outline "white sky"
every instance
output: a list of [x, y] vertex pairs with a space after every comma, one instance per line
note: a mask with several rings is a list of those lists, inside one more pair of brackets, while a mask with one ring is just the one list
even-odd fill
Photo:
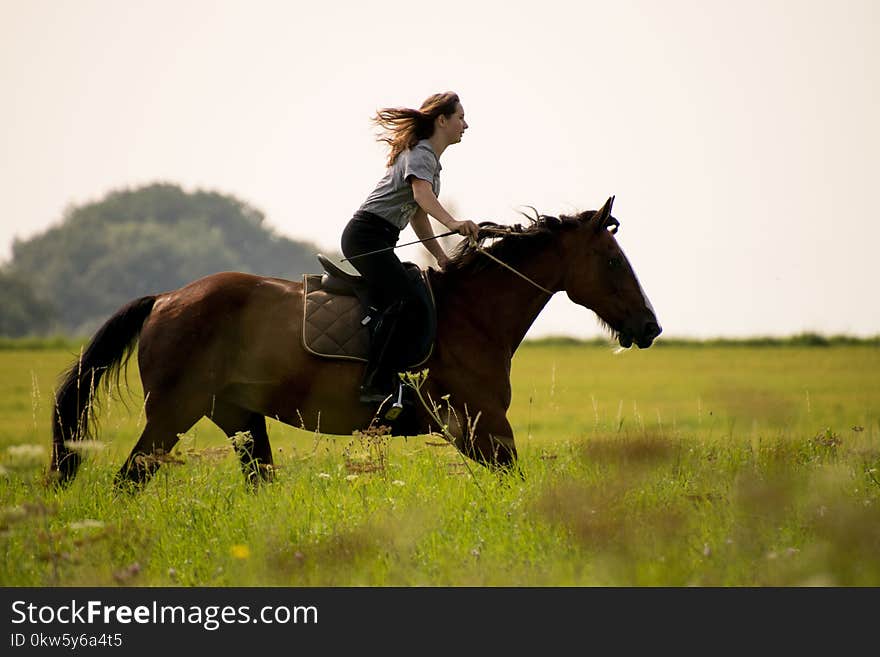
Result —
[[[460, 218], [518, 223], [518, 207], [531, 204], [549, 215], [596, 208], [612, 193], [621, 227], [619, 237], [669, 336], [789, 335], [801, 331], [871, 335], [880, 333], [877, 254], [880, 238], [876, 194], [880, 177], [880, 4], [875, 0], [649, 1], [446, 1], [421, 3], [216, 1], [0, 0], [0, 204], [0, 262], [9, 260], [13, 237], [27, 238], [59, 222], [66, 206], [99, 199], [111, 190], [162, 181], [233, 194], [267, 213], [267, 222], [281, 234], [336, 250], [343, 226], [383, 173], [384, 152], [368, 119], [381, 106], [417, 105], [432, 92], [454, 90], [461, 96], [470, 127], [463, 141], [444, 153], [441, 200], [455, 206]], [[529, 334], [600, 335], [593, 313], [555, 296]]]

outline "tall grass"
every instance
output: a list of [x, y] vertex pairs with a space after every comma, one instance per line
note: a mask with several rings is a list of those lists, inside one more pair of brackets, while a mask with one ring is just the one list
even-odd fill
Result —
[[607, 345], [525, 344], [514, 359], [512, 419], [524, 477], [500, 476], [477, 466], [466, 468], [457, 452], [436, 436], [400, 439], [369, 432], [334, 438], [269, 422], [277, 467], [276, 482], [250, 494], [231, 447], [219, 430], [203, 420], [186, 435], [145, 491], [135, 496], [113, 496], [111, 481], [143, 425], [135, 366], [129, 373], [131, 400], [105, 404], [99, 417], [101, 445], [93, 445], [79, 476], [67, 491], [44, 487], [53, 385], [75, 349], [0, 352], [0, 544], [7, 557], [0, 571], [0, 584], [9, 586], [160, 585], [690, 586], [880, 586], [880, 351], [873, 345], [787, 346], [712, 346], [664, 348], [613, 355]]

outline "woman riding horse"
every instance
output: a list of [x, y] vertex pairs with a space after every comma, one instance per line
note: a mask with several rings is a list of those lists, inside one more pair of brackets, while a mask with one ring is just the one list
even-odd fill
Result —
[[448, 146], [460, 142], [467, 127], [462, 106], [456, 94], [449, 92], [429, 96], [418, 110], [406, 108], [387, 108], [379, 110], [373, 121], [385, 131], [379, 136], [390, 148], [385, 175], [345, 227], [341, 240], [342, 252], [368, 283], [380, 307], [377, 324], [373, 327], [367, 366], [360, 390], [360, 401], [367, 403], [380, 403], [393, 391], [394, 375], [406, 365], [398, 357], [392, 344], [399, 335], [399, 320], [403, 314], [423, 312], [421, 295], [393, 250], [401, 231], [409, 224], [443, 270], [449, 259], [436, 239], [428, 219], [428, 214], [453, 231], [476, 240], [479, 228], [473, 221], [457, 221], [438, 201], [441, 167], [439, 159]]

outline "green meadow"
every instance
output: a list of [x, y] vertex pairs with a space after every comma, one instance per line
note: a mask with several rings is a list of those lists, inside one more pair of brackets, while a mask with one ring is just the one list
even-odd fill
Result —
[[63, 342], [0, 343], [0, 544], [6, 557], [0, 569], [2, 586], [880, 586], [880, 347], [876, 341], [693, 343], [660, 340], [654, 348], [616, 353], [608, 344], [561, 341], [527, 342], [517, 351], [512, 368], [513, 401], [509, 415], [515, 431], [523, 476], [497, 474], [464, 459], [439, 436], [392, 438], [376, 433], [329, 437], [270, 422], [269, 430], [277, 467], [276, 482], [249, 493], [227, 438], [205, 419], [187, 433], [147, 488], [136, 496], [115, 495], [110, 482], [144, 426], [136, 364], [129, 365], [127, 389], [100, 406], [98, 442], [85, 445], [88, 457], [73, 485], [62, 491], [46, 485], [53, 389], [62, 370], [77, 356], [79, 345]]

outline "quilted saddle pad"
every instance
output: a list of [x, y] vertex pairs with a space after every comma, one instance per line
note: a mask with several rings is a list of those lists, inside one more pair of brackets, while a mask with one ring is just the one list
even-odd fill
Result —
[[341, 295], [325, 291], [321, 284], [322, 275], [306, 274], [303, 278], [304, 310], [303, 325], [303, 344], [306, 350], [317, 356], [363, 361], [367, 360], [369, 344], [369, 329], [361, 323], [365, 316], [364, 308], [357, 297]]
[[[359, 299], [355, 296], [342, 295], [324, 290], [322, 286], [322, 274], [304, 274], [303, 279], [304, 307], [302, 336], [304, 349], [312, 354], [320, 357], [367, 362], [370, 334], [369, 329], [362, 323], [367, 314]], [[416, 367], [425, 362], [433, 351], [433, 330], [426, 353], [420, 355], [411, 367]], [[433, 311], [433, 299], [428, 285], [428, 291]]]

